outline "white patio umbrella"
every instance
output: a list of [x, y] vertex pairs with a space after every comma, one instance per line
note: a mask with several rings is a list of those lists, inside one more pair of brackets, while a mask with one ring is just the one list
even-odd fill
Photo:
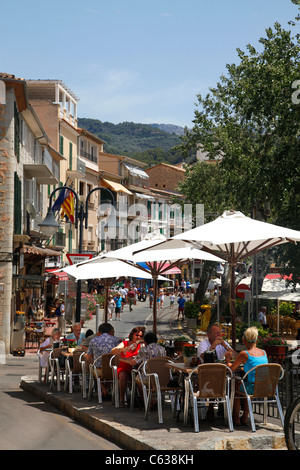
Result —
[[[174, 267], [181, 265], [193, 259], [202, 260], [208, 260], [216, 262], [224, 261], [217, 256], [194, 248], [183, 241], [179, 241], [174, 248], [168, 250], [160, 249], [160, 244], [167, 239], [158, 234], [150, 234], [142, 240], [142, 241], [105, 254], [104, 256], [121, 260], [126, 263], [134, 263], [135, 266], [141, 269], [138, 263], [145, 263], [152, 276], [154, 281], [153, 286], [153, 331], [156, 332], [157, 328], [157, 299], [158, 291], [157, 280], [159, 280], [159, 276], [164, 274]], [[151, 248], [154, 251], [147, 251]], [[94, 262], [97, 262], [95, 257]]]
[[[237, 263], [254, 254], [282, 243], [291, 242], [295, 243], [300, 240], [300, 231], [290, 229], [252, 219], [240, 212], [232, 211], [225, 211], [222, 215], [213, 221], [177, 235], [163, 243], [159, 248], [166, 250], [177, 246], [178, 242], [182, 240], [197, 248], [201, 248], [206, 252], [217, 255], [225, 261], [229, 263], [231, 275], [230, 282], [231, 288], [230, 303], [232, 318], [232, 339], [233, 347], [235, 347], [236, 339], [235, 304], [236, 295], [235, 290], [235, 268]], [[152, 247], [149, 251], [153, 251]]]
[[233, 334], [232, 339], [233, 345], [235, 348], [236, 336], [235, 309], [235, 300], [236, 296], [235, 287], [235, 267], [237, 263], [254, 254], [266, 249], [282, 243], [291, 242], [295, 243], [300, 240], [300, 231], [290, 229], [252, 219], [239, 212], [233, 211], [226, 211], [214, 221], [173, 237], [191, 242], [196, 241], [201, 241], [203, 248], [211, 253], [217, 254], [229, 263], [231, 274], [231, 291], [230, 300], [232, 319], [232, 324]]
[[[111, 284], [121, 278], [128, 277], [148, 279], [152, 279], [151, 273], [145, 269], [140, 269], [134, 266], [115, 259], [103, 258], [98, 257], [97, 263], [88, 263], [90, 264], [80, 263], [65, 267], [56, 272], [63, 271], [77, 280], [100, 279], [104, 281], [105, 293], [105, 304], [104, 308], [105, 316], [105, 322], [107, 322], [108, 304], [108, 289]], [[170, 281], [170, 280], [160, 275], [160, 280]]]

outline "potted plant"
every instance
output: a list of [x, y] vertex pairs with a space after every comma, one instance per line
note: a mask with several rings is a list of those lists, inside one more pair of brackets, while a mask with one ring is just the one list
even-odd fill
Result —
[[186, 320], [186, 324], [188, 328], [195, 328], [197, 325], [197, 321], [199, 313], [199, 307], [197, 303], [190, 301], [185, 303], [184, 315], [185, 315]]
[[64, 339], [62, 341], [64, 346], [68, 348], [68, 352], [71, 353], [75, 350], [77, 345], [75, 340], [73, 339], [62, 338]]
[[187, 336], [183, 335], [182, 335], [174, 338], [174, 344], [175, 352], [181, 354], [182, 350], [183, 344], [189, 341], [189, 338]]
[[184, 343], [182, 349], [182, 353], [184, 357], [184, 362], [186, 366], [190, 366], [194, 357], [196, 354], [196, 348], [195, 344], [188, 343]]
[[259, 335], [257, 344], [260, 348], [265, 350], [268, 356], [272, 361], [281, 362], [285, 358], [287, 354], [288, 346], [286, 340], [275, 333], [269, 333], [263, 336]]

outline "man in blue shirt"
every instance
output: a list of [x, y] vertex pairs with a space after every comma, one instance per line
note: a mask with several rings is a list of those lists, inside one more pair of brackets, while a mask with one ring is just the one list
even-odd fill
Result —
[[85, 339], [85, 334], [80, 332], [82, 327], [80, 322], [76, 322], [78, 323], [74, 323], [72, 329], [73, 329], [73, 333], [69, 334], [67, 337], [67, 339], [71, 339], [75, 341], [77, 346], [81, 344]]
[[86, 361], [94, 360], [98, 358], [96, 365], [97, 367], [101, 368], [101, 356], [104, 354], [110, 353], [112, 349], [116, 347], [120, 343], [120, 339], [114, 336], [114, 329], [112, 325], [108, 323], [103, 323], [99, 325], [97, 336], [90, 341], [89, 347], [86, 356]]
[[[102, 365], [101, 356], [104, 354], [110, 353], [112, 349], [116, 347], [120, 342], [120, 340], [114, 336], [114, 329], [111, 324], [107, 323], [103, 323], [99, 325], [97, 336], [90, 341], [89, 347], [86, 356], [86, 363], [90, 363], [97, 359], [96, 364], [97, 369], [101, 369]], [[102, 394], [103, 398], [107, 397], [108, 391], [101, 381], [101, 386]]]
[[114, 299], [115, 303], [115, 318], [117, 321], [117, 317], [120, 321], [120, 317], [122, 306], [122, 298], [120, 294], [118, 293]]
[[180, 318], [180, 313], [182, 316], [182, 321], [184, 318], [184, 311], [186, 299], [184, 298], [182, 292], [179, 296], [179, 299], [177, 300], [178, 306], [178, 321]]

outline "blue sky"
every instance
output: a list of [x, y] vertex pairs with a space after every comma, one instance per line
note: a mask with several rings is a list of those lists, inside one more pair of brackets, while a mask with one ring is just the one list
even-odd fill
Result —
[[289, 28], [287, 22], [297, 15], [298, 9], [288, 0], [102, 0], [90, 0], [85, 2], [77, 0], [0, 0], [1, 36], [0, 71], [28, 79], [60, 79], [80, 98], [77, 115], [116, 123], [127, 121], [146, 123], [169, 123], [191, 127], [198, 93], [205, 94], [210, 86], [214, 86], [226, 69], [226, 64], [237, 62], [236, 48], [246, 49], [248, 43], [255, 45], [266, 29], [277, 21], [285, 28]]

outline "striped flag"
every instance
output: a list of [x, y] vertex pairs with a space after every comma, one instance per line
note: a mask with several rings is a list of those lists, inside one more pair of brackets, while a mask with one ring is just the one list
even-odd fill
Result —
[[60, 190], [59, 193], [58, 197], [54, 203], [52, 207], [52, 211], [56, 211], [60, 210], [62, 204], [67, 195], [67, 191], [65, 190]]
[[64, 200], [61, 205], [61, 218], [65, 217], [72, 223], [74, 223], [74, 195], [72, 191], [68, 190], [66, 192], [66, 196]]

